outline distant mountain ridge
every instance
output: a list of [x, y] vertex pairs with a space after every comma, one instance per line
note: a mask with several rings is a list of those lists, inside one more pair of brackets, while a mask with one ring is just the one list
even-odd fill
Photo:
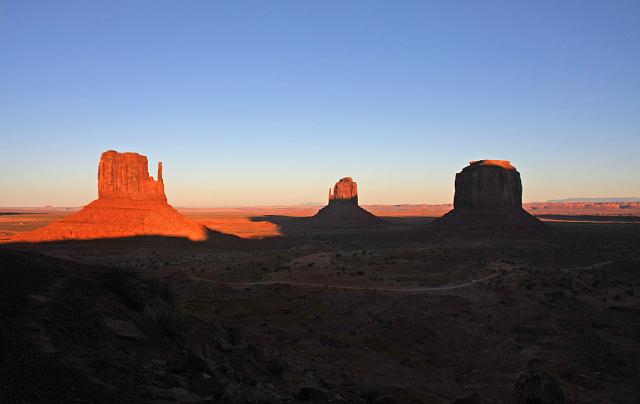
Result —
[[575, 202], [640, 202], [640, 197], [607, 197], [585, 198], [581, 198], [576, 198], [557, 199], [546, 201], [550, 203]]

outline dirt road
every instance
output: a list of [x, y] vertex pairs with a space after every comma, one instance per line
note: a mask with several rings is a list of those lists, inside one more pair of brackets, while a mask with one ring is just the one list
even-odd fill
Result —
[[[364, 287], [344, 285], [334, 285], [314, 283], [309, 283], [289, 281], [266, 281], [244, 282], [226, 282], [218, 281], [197, 277], [189, 277], [193, 280], [206, 282], [233, 287], [249, 287], [258, 286], [285, 285], [297, 287], [320, 288], [344, 290], [373, 291], [408, 293], [424, 293], [446, 291], [470, 287], [497, 278], [504, 273], [495, 273], [490, 275], [462, 283], [451, 285], [446, 285], [435, 287], [420, 287], [400, 288], [378, 287]], [[563, 272], [575, 271], [576, 270], [595, 269], [616, 262], [612, 260], [598, 263], [589, 266], [581, 266], [558, 269]]]

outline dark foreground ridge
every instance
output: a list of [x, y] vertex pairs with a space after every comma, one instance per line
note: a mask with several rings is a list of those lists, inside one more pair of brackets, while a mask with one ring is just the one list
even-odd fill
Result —
[[455, 238], [403, 241], [370, 241], [368, 230], [353, 232], [343, 239], [292, 237], [284, 244], [237, 239], [209, 244], [182, 239], [96, 240], [14, 245], [47, 253], [0, 249], [1, 363], [0, 402], [79, 402], [362, 403], [555, 403], [610, 402], [636, 404], [640, 361], [633, 354], [639, 346], [637, 253], [640, 243], [635, 225], [552, 224], [565, 232], [538, 238]]
[[[185, 313], [177, 291], [180, 287], [180, 279], [146, 280], [130, 271], [83, 265], [38, 254], [0, 249], [0, 265], [4, 279], [0, 285], [2, 329], [0, 336], [0, 375], [3, 387], [0, 391], [0, 402], [213, 402], [257, 402], [266, 397], [279, 401], [286, 399], [274, 386], [278, 385], [277, 373], [282, 370], [276, 358], [250, 341], [246, 335], [239, 339], [237, 330], [212, 323], [203, 322]], [[257, 386], [251, 380], [261, 380], [262, 384]]]

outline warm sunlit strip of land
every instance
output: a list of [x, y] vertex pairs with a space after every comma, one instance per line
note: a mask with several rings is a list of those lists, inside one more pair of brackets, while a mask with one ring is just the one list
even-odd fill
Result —
[[[222, 208], [179, 208], [180, 212], [194, 221], [215, 231], [236, 235], [243, 238], [260, 238], [278, 236], [283, 234], [278, 225], [268, 220], [268, 216], [310, 217], [316, 214], [322, 206], [308, 206], [277, 206]], [[592, 221], [596, 218], [602, 217], [608, 221], [626, 221], [640, 219], [640, 202], [620, 202], [594, 203], [588, 202], [546, 203], [527, 203], [523, 205], [526, 210], [544, 220], [561, 221]], [[13, 234], [32, 230], [42, 227], [55, 220], [61, 219], [80, 209], [78, 208], [0, 208], [0, 241], [7, 240]], [[363, 205], [364, 208], [381, 218], [411, 218], [440, 217], [452, 209], [452, 204], [431, 205], [427, 204], [413, 205]]]
[[315, 215], [320, 207], [315, 206], [313, 207], [257, 207], [235, 208], [205, 208], [199, 209], [189, 208], [179, 209], [180, 212], [197, 223], [205, 226], [212, 230], [223, 233], [236, 235], [243, 238], [260, 238], [278, 236], [282, 235], [281, 229], [277, 224], [267, 221], [259, 219], [267, 215], [276, 215], [302, 217]]

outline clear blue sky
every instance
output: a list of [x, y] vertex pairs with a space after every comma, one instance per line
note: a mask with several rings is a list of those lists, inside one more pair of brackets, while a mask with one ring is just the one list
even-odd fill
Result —
[[472, 159], [510, 159], [522, 174], [526, 202], [577, 196], [640, 196], [640, 1], [626, 1], [254, 1], [0, 1], [0, 7], [0, 206], [82, 205], [97, 197], [97, 162], [103, 150], [135, 151], [149, 156], [151, 163], [163, 160], [168, 200], [178, 206], [289, 204], [325, 200], [328, 187], [345, 175], [358, 180], [362, 203], [444, 203], [452, 201], [454, 175]]

